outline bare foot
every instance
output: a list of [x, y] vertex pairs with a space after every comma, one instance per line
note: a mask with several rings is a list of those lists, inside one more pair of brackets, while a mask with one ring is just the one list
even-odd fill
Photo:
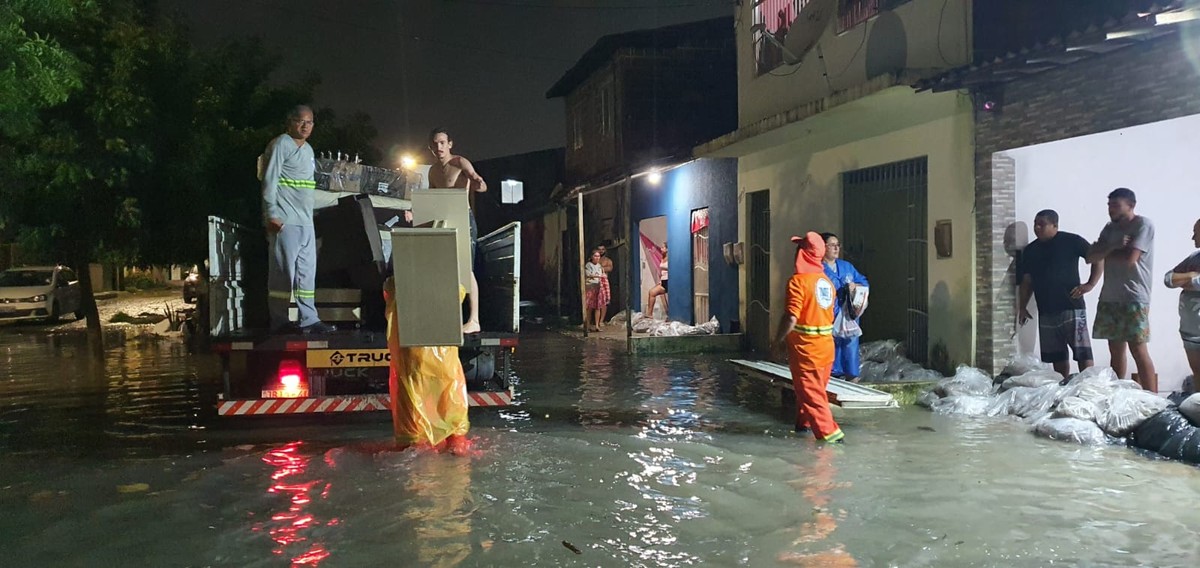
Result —
[[479, 333], [481, 329], [479, 322], [474, 320], [470, 320], [463, 324], [462, 332], [465, 334], [470, 334]]

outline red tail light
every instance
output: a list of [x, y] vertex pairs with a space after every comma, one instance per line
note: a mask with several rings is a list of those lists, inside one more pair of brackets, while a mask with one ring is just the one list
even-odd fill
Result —
[[262, 398], [293, 398], [306, 397], [310, 394], [303, 365], [298, 361], [284, 358], [279, 365], [275, 383], [262, 391]]

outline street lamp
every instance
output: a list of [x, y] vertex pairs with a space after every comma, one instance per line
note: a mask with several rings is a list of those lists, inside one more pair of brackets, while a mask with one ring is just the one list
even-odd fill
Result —
[[416, 167], [417, 163], [415, 158], [409, 154], [405, 154], [401, 156], [400, 163], [402, 168], [408, 170], [412, 170]]

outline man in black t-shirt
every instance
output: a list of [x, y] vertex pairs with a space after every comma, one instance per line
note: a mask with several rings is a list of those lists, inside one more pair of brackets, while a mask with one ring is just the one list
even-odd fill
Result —
[[1089, 243], [1079, 235], [1058, 230], [1058, 214], [1053, 210], [1046, 209], [1036, 214], [1033, 230], [1037, 238], [1024, 249], [1018, 264], [1018, 279], [1020, 283], [1019, 322], [1022, 326], [1032, 317], [1027, 308], [1031, 295], [1036, 299], [1038, 310], [1039, 343], [1042, 361], [1053, 364], [1055, 370], [1065, 378], [1069, 376], [1070, 368], [1069, 347], [1081, 371], [1093, 365], [1085, 306], [1082, 296], [1092, 290], [1098, 282], [1103, 272], [1103, 261], [1093, 262], [1088, 283], [1080, 285], [1078, 261], [1087, 257]]

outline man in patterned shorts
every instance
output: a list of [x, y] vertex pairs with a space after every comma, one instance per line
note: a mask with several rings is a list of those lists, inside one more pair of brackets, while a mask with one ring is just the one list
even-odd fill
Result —
[[1103, 268], [1103, 261], [1092, 263], [1089, 281], [1080, 285], [1078, 261], [1088, 255], [1089, 243], [1077, 234], [1058, 230], [1059, 216], [1053, 209], [1037, 212], [1034, 222], [1034, 232], [1037, 238], [1023, 250], [1018, 265], [1018, 280], [1020, 284], [1019, 322], [1022, 326], [1032, 317], [1027, 308], [1031, 296], [1037, 300], [1039, 340], [1042, 361], [1053, 364], [1055, 370], [1067, 379], [1070, 372], [1069, 348], [1081, 371], [1094, 365], [1083, 295], [1091, 291], [1099, 281]]
[[1104, 261], [1104, 281], [1098, 305], [1093, 338], [1108, 340], [1112, 367], [1118, 376], [1124, 378], [1127, 369], [1126, 350], [1132, 355], [1138, 371], [1137, 381], [1146, 390], [1157, 393], [1157, 375], [1147, 347], [1150, 336], [1150, 303], [1154, 229], [1149, 219], [1135, 214], [1136, 196], [1131, 189], [1119, 188], [1108, 194], [1108, 210], [1111, 221], [1103, 228], [1097, 241], [1090, 246], [1087, 258], [1089, 262]]

